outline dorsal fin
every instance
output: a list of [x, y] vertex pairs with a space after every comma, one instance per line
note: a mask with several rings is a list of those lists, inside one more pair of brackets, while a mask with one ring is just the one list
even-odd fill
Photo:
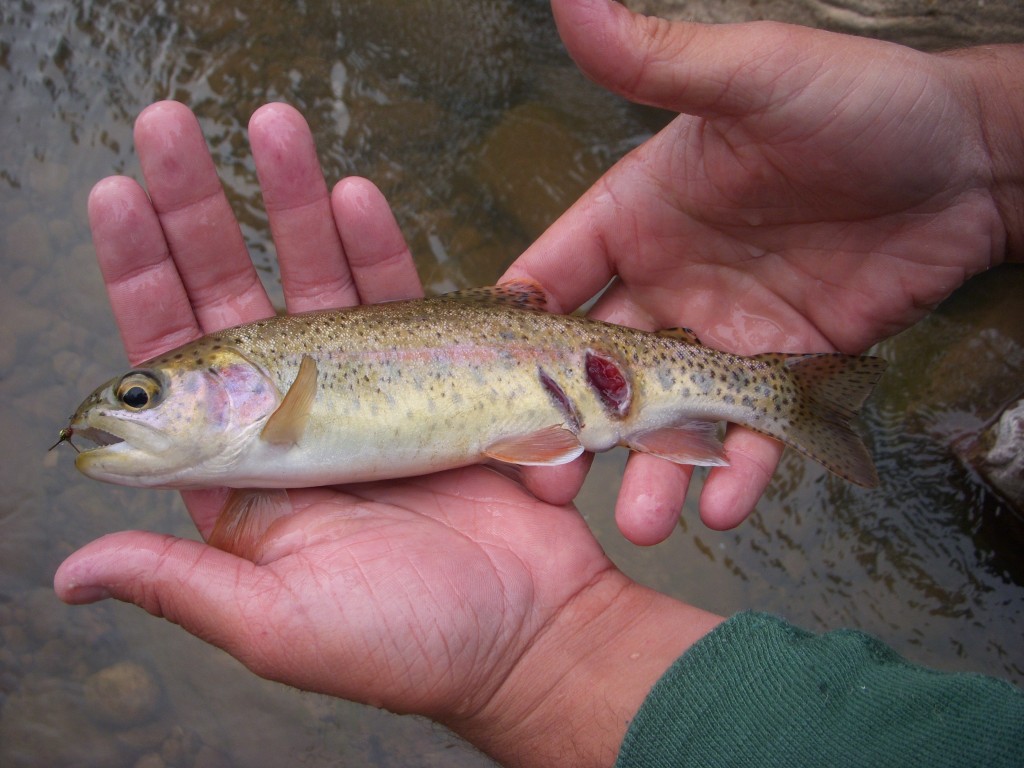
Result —
[[657, 335], [677, 339], [689, 344], [698, 345], [702, 345], [702, 343], [693, 330], [683, 327], [669, 328], [657, 331]]
[[279, 406], [267, 421], [261, 433], [261, 439], [272, 444], [283, 445], [293, 445], [297, 443], [305, 430], [316, 394], [317, 382], [317, 363], [309, 356], [304, 354], [297, 375]]
[[521, 280], [493, 286], [466, 289], [445, 294], [439, 298], [462, 301], [503, 305], [522, 309], [545, 310], [547, 304], [546, 293], [538, 283]]

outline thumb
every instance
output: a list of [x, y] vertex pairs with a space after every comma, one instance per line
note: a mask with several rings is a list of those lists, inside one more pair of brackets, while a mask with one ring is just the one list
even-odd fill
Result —
[[611, 0], [552, 0], [552, 7], [560, 35], [573, 59], [585, 74], [600, 85], [631, 100], [679, 112], [709, 117], [745, 115], [764, 107], [779, 90], [779, 77], [808, 82], [816, 68], [806, 66], [815, 31], [800, 27], [767, 22], [721, 25], [676, 22], [635, 14]]
[[110, 598], [136, 604], [155, 616], [165, 618], [201, 638], [237, 656], [249, 625], [241, 607], [249, 602], [239, 593], [240, 585], [253, 584], [256, 565], [198, 542], [165, 535], [131, 531], [108, 535], [87, 545], [74, 553], [58, 568], [54, 578], [54, 587], [59, 599], [71, 604], [83, 604]]

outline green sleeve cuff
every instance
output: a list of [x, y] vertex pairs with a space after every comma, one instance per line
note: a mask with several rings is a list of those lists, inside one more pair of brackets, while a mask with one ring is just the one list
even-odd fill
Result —
[[881, 642], [859, 631], [839, 630], [818, 636], [766, 614], [741, 613], [724, 622], [683, 654], [654, 686], [627, 731], [616, 764], [617, 768], [753, 766], [953, 766], [1024, 767], [1024, 694], [1003, 681], [974, 674], [936, 672], [909, 663]]

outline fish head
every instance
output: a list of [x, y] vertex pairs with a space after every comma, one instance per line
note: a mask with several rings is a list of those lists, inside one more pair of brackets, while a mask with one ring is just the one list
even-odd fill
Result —
[[123, 485], [143, 487], [197, 487], [214, 485], [254, 438], [282, 398], [269, 374], [235, 349], [221, 348], [200, 353], [167, 355], [136, 367], [98, 387], [78, 408], [66, 432], [95, 443], [94, 447], [81, 449], [76, 458], [76, 468], [91, 478]]

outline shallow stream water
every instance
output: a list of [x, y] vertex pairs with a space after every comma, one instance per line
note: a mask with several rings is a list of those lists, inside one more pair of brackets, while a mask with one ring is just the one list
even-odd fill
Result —
[[[114, 172], [139, 176], [130, 133], [137, 112], [156, 99], [177, 98], [196, 110], [266, 286], [279, 298], [273, 254], [245, 137], [245, 125], [254, 108], [269, 100], [288, 100], [309, 118], [329, 181], [353, 172], [373, 179], [391, 199], [429, 291], [491, 283], [526, 245], [607, 166], [658, 128], [663, 115], [621, 102], [586, 82], [563, 53], [545, 2], [502, 0], [239, 2], [136, 3], [119, 0], [16, 0], [0, 7], [0, 86], [5, 102], [0, 119], [0, 403], [0, 657], [0, 766], [39, 766], [481, 766], [490, 762], [430, 723], [296, 691], [256, 678], [228, 656], [131, 606], [112, 604], [70, 608], [57, 601], [50, 586], [56, 565], [75, 548], [107, 532], [132, 527], [195, 536], [177, 495], [93, 484], [75, 472], [69, 452], [46, 452], [67, 412], [125, 362], [92, 254], [84, 203], [93, 182]], [[851, 625], [874, 633], [916, 662], [946, 669], [978, 671], [1024, 684], [1024, 534], [1020, 520], [957, 460], [954, 445], [1020, 393], [1024, 379], [1024, 269], [1006, 267], [974, 281], [926, 321], [880, 348], [893, 365], [865, 412], [864, 429], [877, 457], [882, 485], [871, 492], [854, 488], [790, 454], [753, 518], [734, 532], [718, 533], [704, 529], [691, 505], [670, 541], [648, 550], [628, 546], [614, 530], [613, 502], [625, 453], [602, 454], [577, 503], [613, 559], [636, 579], [722, 614], [752, 608], [773, 611], [815, 631]]]

